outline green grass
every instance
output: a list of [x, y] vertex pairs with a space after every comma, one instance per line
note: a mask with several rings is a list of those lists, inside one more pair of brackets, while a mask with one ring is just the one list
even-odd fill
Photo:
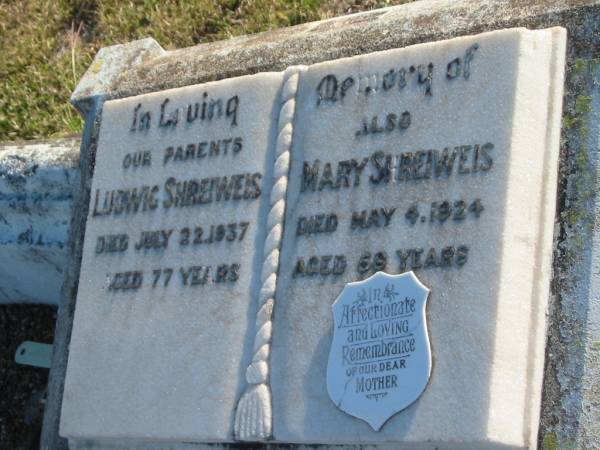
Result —
[[0, 140], [32, 139], [80, 133], [83, 127], [82, 119], [69, 103], [69, 96], [100, 47], [151, 36], [167, 49], [179, 48], [244, 34], [249, 34], [347, 13], [406, 2], [407, 0], [155, 0], [2, 0], [0, 4], [0, 78], [2, 85], [0, 92]]

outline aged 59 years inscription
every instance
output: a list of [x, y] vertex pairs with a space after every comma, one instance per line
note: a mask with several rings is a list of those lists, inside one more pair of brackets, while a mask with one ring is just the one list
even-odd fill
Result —
[[411, 271], [402, 275], [389, 275], [379, 271], [366, 280], [347, 284], [333, 305], [334, 330], [327, 370], [327, 388], [332, 401], [343, 411], [367, 421], [377, 432], [392, 415], [413, 403], [425, 389], [431, 372], [431, 355], [425, 315], [425, 306], [429, 291]]

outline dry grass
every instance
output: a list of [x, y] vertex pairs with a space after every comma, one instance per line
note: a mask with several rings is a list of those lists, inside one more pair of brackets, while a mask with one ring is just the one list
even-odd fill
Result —
[[288, 26], [332, 16], [402, 3], [410, 0], [134, 0], [2, 0], [0, 4], [0, 79], [3, 85], [0, 91], [0, 140], [30, 139], [72, 134], [82, 131], [82, 120], [68, 102], [70, 93], [100, 47], [152, 36], [165, 48], [170, 49]]

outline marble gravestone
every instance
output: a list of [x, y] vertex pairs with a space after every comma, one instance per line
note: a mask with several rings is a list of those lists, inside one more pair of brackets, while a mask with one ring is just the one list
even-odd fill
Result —
[[[549, 288], [566, 33], [561, 27], [542, 30], [511, 29], [363, 55], [109, 101], [103, 105], [59, 431], [75, 446], [94, 441], [96, 447], [113, 448], [122, 439], [132, 446], [152, 443], [226, 443], [244, 441], [337, 445], [370, 444], [377, 446], [416, 445], [425, 448], [533, 448], [536, 440], [544, 356], [545, 317]], [[328, 377], [328, 359], [335, 350], [333, 303], [349, 284], [412, 271], [429, 291], [425, 315], [431, 349], [430, 366], [419, 374], [419, 398], [394, 410], [373, 427], [336, 406], [329, 394], [336, 391], [336, 376]], [[402, 388], [402, 366], [365, 354], [334, 359], [331, 374], [354, 366], [351, 377], [338, 378], [372, 416], [379, 416], [379, 399]], [[392, 330], [366, 326], [343, 338], [359, 345], [397, 338]]]

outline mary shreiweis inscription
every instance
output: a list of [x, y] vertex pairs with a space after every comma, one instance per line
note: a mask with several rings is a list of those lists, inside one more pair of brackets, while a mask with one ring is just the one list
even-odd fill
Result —
[[334, 334], [327, 369], [327, 389], [330, 397], [337, 407], [349, 414], [366, 421], [377, 432], [391, 416], [412, 404], [423, 392], [430, 377], [432, 362], [425, 313], [429, 291], [411, 271], [400, 275], [390, 275], [379, 271], [365, 281], [348, 283], [332, 306], [334, 318]]

